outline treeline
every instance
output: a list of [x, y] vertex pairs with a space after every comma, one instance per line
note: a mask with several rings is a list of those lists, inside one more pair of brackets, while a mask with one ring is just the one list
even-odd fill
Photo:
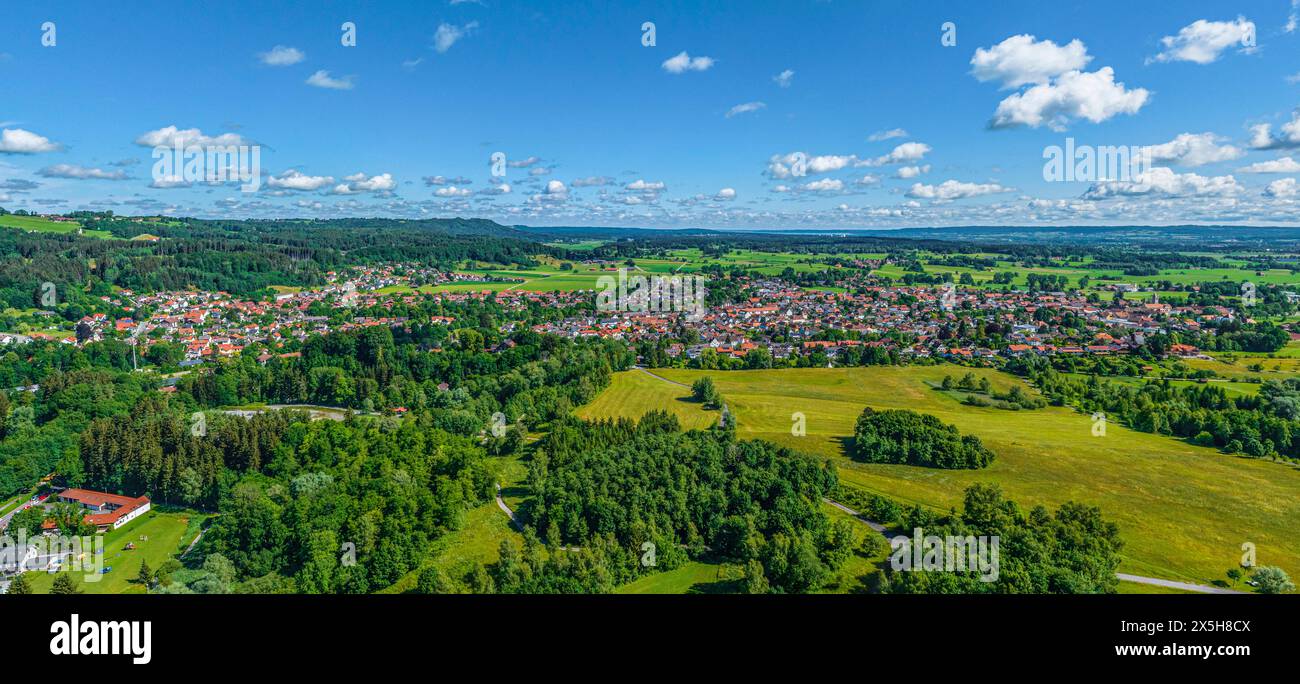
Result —
[[973, 469], [987, 467], [996, 456], [974, 435], [961, 435], [954, 426], [944, 424], [933, 416], [903, 409], [876, 410], [866, 406], [856, 423], [852, 447], [855, 458], [866, 462], [903, 464], [948, 469]]
[[415, 327], [408, 333], [379, 326], [309, 338], [300, 348], [298, 357], [274, 358], [262, 366], [251, 353], [189, 375], [179, 384], [179, 392], [192, 398], [197, 406], [212, 407], [260, 403], [313, 404], [381, 412], [397, 409], [430, 410], [439, 426], [459, 434], [478, 434], [493, 413], [502, 412], [511, 423], [535, 424], [566, 415], [572, 408], [588, 402], [609, 383], [612, 372], [630, 367], [635, 359], [625, 346], [614, 340], [572, 341], [522, 330], [487, 349], [483, 332], [473, 327], [449, 331], [433, 325]]
[[[882, 587], [884, 592], [904, 594], [1081, 594], [1114, 593], [1119, 585], [1116, 571], [1121, 561], [1122, 543], [1117, 524], [1106, 520], [1098, 507], [1066, 501], [1053, 512], [1039, 505], [1023, 513], [1016, 503], [1005, 498], [997, 485], [981, 483], [966, 488], [961, 512], [943, 516], [915, 506], [905, 513], [900, 523], [904, 535], [936, 536], [946, 544], [938, 556], [938, 569], [924, 562], [918, 567], [901, 556], [912, 553], [912, 544], [895, 546]], [[969, 554], [964, 558], [966, 571], [945, 555], [955, 553], [947, 539], [963, 539], [969, 547], [980, 537], [999, 539], [996, 556], [984, 559], [993, 561], [994, 572], [971, 567]], [[928, 551], [918, 551], [916, 555], [924, 559]]]
[[1118, 421], [1138, 431], [1181, 437], [1203, 446], [1219, 448], [1227, 453], [1240, 453], [1254, 457], [1300, 459], [1300, 382], [1293, 378], [1265, 383], [1257, 396], [1231, 396], [1224, 388], [1213, 384], [1177, 385], [1168, 380], [1149, 381], [1138, 384], [1105, 381], [1095, 376], [1084, 379], [1074, 379], [1047, 368], [1034, 375], [1034, 382], [1055, 404], [1074, 406], [1085, 412], [1103, 412], [1109, 421]]
[[266, 292], [270, 285], [318, 286], [326, 282], [326, 273], [346, 266], [390, 262], [412, 262], [450, 270], [469, 260], [528, 267], [536, 265], [534, 254], [565, 255], [564, 251], [537, 242], [525, 233], [486, 221], [460, 220], [329, 219], [301, 221], [171, 219], [147, 222], [103, 216], [82, 219], [84, 229], [108, 231], [117, 237], [130, 238], [147, 232], [162, 237], [160, 241], [106, 240], [69, 234], [30, 233], [0, 229], [0, 298], [16, 308], [32, 307], [42, 283], [53, 282], [61, 292], [93, 287], [99, 283], [144, 292], [193, 288], [247, 295]]

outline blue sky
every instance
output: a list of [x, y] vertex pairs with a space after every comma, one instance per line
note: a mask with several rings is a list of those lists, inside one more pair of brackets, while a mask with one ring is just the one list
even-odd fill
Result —
[[[481, 216], [506, 223], [667, 227], [814, 228], [992, 224], [1294, 223], [1300, 203], [1300, 123], [1296, 123], [1300, 44], [1291, 0], [1243, 2], [700, 2], [455, 2], [183, 3], [137, 0], [129, 3], [33, 2], [7, 7], [0, 31], [0, 206], [46, 213], [86, 208], [210, 217]], [[181, 136], [191, 144], [230, 142], [260, 146], [261, 188], [157, 178], [150, 144]], [[1103, 174], [1067, 183], [1043, 180], [1044, 150], [1068, 139], [1081, 146], [1127, 146], [1152, 152], [1153, 166], [1119, 178]], [[499, 151], [509, 161], [504, 176], [492, 176], [491, 157]], [[343, 22], [356, 24], [356, 46], [341, 45]], [[655, 46], [643, 46], [643, 23], [655, 24]], [[955, 25], [955, 45], [944, 45], [945, 21]]]

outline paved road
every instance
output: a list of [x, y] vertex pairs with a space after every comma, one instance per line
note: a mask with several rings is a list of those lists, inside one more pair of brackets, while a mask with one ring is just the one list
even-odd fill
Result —
[[523, 526], [517, 518], [515, 514], [504, 501], [500, 494], [501, 488], [499, 482], [496, 486], [496, 502], [499, 508], [506, 513], [510, 520], [512, 525], [519, 531], [523, 532]]
[[657, 379], [675, 385], [683, 387], [690, 388], [690, 385], [683, 383], [670, 380], [654, 373], [642, 366], [633, 366], [638, 370]]
[[1247, 594], [1247, 592], [1217, 587], [1139, 576], [1122, 573], [1117, 573], [1117, 577], [1124, 581], [1148, 585], [1158, 586], [1208, 594]]

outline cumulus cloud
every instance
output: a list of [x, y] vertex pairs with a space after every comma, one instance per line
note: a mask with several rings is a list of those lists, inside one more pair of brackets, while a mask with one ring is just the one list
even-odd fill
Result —
[[270, 66], [288, 66], [302, 62], [306, 58], [305, 53], [296, 48], [281, 45], [277, 45], [267, 52], [259, 53], [258, 57], [263, 64]]
[[226, 133], [215, 136], [206, 135], [198, 128], [180, 129], [175, 126], [169, 126], [146, 132], [136, 138], [135, 144], [144, 147], [154, 147], [161, 146], [172, 147], [178, 145], [182, 147], [191, 146], [236, 146], [249, 144], [249, 142], [237, 134], [231, 133]]
[[454, 185], [449, 185], [444, 187], [440, 187], [434, 191], [434, 194], [439, 197], [463, 197], [472, 194], [471, 190], [467, 188], [459, 188]]
[[868, 174], [854, 181], [854, 185], [861, 186], [873, 186], [882, 182], [882, 178], [880, 176], [872, 174]]
[[1297, 187], [1297, 182], [1295, 178], [1285, 178], [1270, 182], [1263, 192], [1265, 196], [1278, 199], [1289, 199], [1297, 197], [1300, 193], [1300, 188]]
[[991, 128], [1007, 128], [1025, 126], [1036, 128], [1045, 125], [1060, 131], [1072, 120], [1082, 118], [1095, 123], [1100, 123], [1120, 114], [1134, 114], [1146, 104], [1150, 93], [1142, 88], [1127, 89], [1124, 84], [1115, 82], [1113, 68], [1104, 67], [1094, 72], [1068, 71], [1051, 82], [1036, 85], [1022, 92], [1013, 94], [1000, 102], [990, 123]]
[[641, 178], [626, 185], [626, 189], [634, 191], [659, 192], [666, 190], [666, 184], [662, 182], [647, 182]]
[[828, 178], [809, 182], [800, 187], [803, 190], [813, 192], [837, 192], [843, 190], [844, 185], [841, 180]]
[[312, 86], [326, 89], [343, 90], [352, 90], [355, 86], [355, 80], [354, 76], [334, 77], [326, 70], [318, 70], [311, 75], [304, 83]]
[[925, 143], [913, 142], [908, 142], [896, 146], [890, 153], [862, 162], [867, 166], [882, 166], [891, 164], [918, 161], [933, 149]]
[[130, 177], [123, 171], [106, 171], [102, 169], [69, 164], [57, 164], [38, 170], [38, 175], [48, 178], [58, 178], [80, 180], [125, 180]]
[[1184, 61], [1200, 64], [1208, 64], [1218, 60], [1224, 51], [1233, 46], [1240, 46], [1242, 52], [1251, 53], [1255, 48], [1255, 24], [1239, 16], [1236, 21], [1227, 22], [1198, 20], [1183, 28], [1174, 36], [1166, 36], [1160, 40], [1165, 49], [1153, 57], [1147, 58], [1147, 63]]
[[785, 179], [799, 174], [800, 166], [803, 173], [818, 174], [836, 171], [860, 163], [856, 155], [809, 155], [803, 152], [792, 152], [785, 155], [774, 155], [770, 157], [766, 173], [770, 177], [774, 179]]
[[788, 88], [792, 83], [795, 72], [791, 69], [787, 69], [773, 77], [773, 81], [781, 88]]
[[23, 129], [6, 129], [0, 130], [0, 154], [33, 154], [57, 151], [63, 149], [61, 145], [52, 141], [45, 137]]
[[1083, 118], [1097, 124], [1121, 113], [1134, 114], [1148, 101], [1149, 92], [1139, 87], [1129, 91], [1122, 83], [1115, 83], [1113, 68], [1104, 67], [1092, 72], [1082, 71], [1092, 59], [1083, 43], [1078, 38], [1061, 47], [1050, 40], [1039, 41], [1032, 34], [1014, 35], [989, 48], [978, 48], [971, 59], [972, 75], [981, 82], [998, 81], [1002, 89], [1020, 89], [1001, 101], [990, 123], [991, 128], [1032, 127], [1048, 126], [1059, 131], [1073, 119]]
[[929, 172], [932, 166], [928, 165], [922, 165], [904, 166], [897, 169], [895, 177], [902, 179], [910, 179]]
[[1300, 162], [1296, 162], [1291, 156], [1287, 156], [1276, 159], [1258, 162], [1237, 170], [1241, 173], [1256, 174], [1289, 173], [1300, 173]]
[[1170, 142], [1143, 148], [1150, 157], [1151, 161], [1171, 163], [1189, 167], [1234, 160], [1243, 156], [1244, 151], [1232, 145], [1218, 144], [1224, 139], [1211, 133], [1207, 132], [1199, 134], [1182, 133]]
[[1104, 181], [1094, 184], [1084, 193], [1083, 198], [1094, 200], [1128, 196], [1156, 196], [1179, 197], [1212, 196], [1232, 196], [1240, 193], [1243, 189], [1233, 176], [1229, 175], [1209, 177], [1191, 173], [1178, 174], [1166, 167], [1156, 167], [1147, 171], [1137, 174], [1133, 180], [1123, 181]]
[[1255, 149], [1291, 149], [1300, 147], [1300, 110], [1292, 113], [1292, 119], [1281, 126], [1278, 135], [1273, 133], [1271, 124], [1263, 123], [1251, 127], [1252, 136], [1249, 145]]
[[907, 191], [906, 196], [911, 198], [941, 201], [947, 201], [1000, 193], [1011, 192], [1013, 189], [995, 183], [983, 184], [964, 182], [953, 180], [948, 180], [938, 185], [932, 185], [916, 183]]
[[715, 62], [712, 58], [705, 56], [701, 56], [692, 58], [685, 50], [678, 54], [664, 61], [661, 66], [666, 71], [673, 74], [679, 74], [689, 71], [705, 71], [712, 67]]
[[904, 128], [894, 128], [892, 129], [878, 131], [872, 134], [868, 137], [868, 141], [873, 142], [878, 142], [901, 137], [907, 137], [908, 133]]
[[1034, 35], [1022, 34], [1010, 37], [990, 48], [978, 48], [971, 60], [972, 73], [980, 82], [1001, 81], [1003, 88], [1015, 88], [1029, 84], [1046, 84], [1053, 78], [1068, 72], [1081, 70], [1092, 59], [1087, 53], [1085, 45], [1077, 39], [1062, 47], [1050, 40], [1037, 41]]
[[395, 189], [396, 183], [391, 174], [387, 173], [368, 177], [365, 173], [357, 173], [343, 178], [345, 182], [337, 185], [332, 189], [333, 194], [339, 194], [343, 195], [369, 192], [382, 193], [390, 192]]
[[301, 191], [312, 191], [321, 189], [334, 183], [335, 179], [330, 176], [313, 176], [304, 174], [294, 169], [290, 169], [277, 176], [275, 175], [268, 176], [266, 182], [268, 187], [277, 189]]
[[169, 176], [162, 176], [154, 178], [148, 187], [156, 189], [173, 189], [190, 187], [192, 184], [181, 176], [175, 175]]
[[732, 107], [724, 116], [728, 119], [740, 114], [752, 112], [760, 110], [766, 107], [766, 103], [759, 101], [738, 104]]
[[726, 187], [728, 188], [723, 188], [715, 195], [715, 199], [721, 201], [730, 201], [735, 199], [737, 194], [734, 188]]

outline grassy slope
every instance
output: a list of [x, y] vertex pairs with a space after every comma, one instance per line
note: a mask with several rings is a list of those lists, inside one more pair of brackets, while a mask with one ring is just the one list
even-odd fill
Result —
[[[963, 488], [976, 481], [997, 481], [1009, 497], [1026, 506], [1075, 500], [1101, 506], [1106, 516], [1119, 523], [1126, 542], [1124, 572], [1209, 584], [1237, 563], [1243, 541], [1257, 544], [1261, 563], [1280, 565], [1293, 575], [1300, 574], [1300, 471], [1271, 463], [1233, 457], [1165, 437], [1136, 432], [1111, 424], [1106, 437], [1092, 437], [1089, 417], [1063, 408], [1016, 412], [964, 406], [926, 385], [966, 369], [942, 367], [814, 369], [709, 373], [737, 416], [741, 437], [767, 439], [836, 459], [843, 480], [899, 500], [945, 509], [959, 504]], [[906, 466], [861, 464], [845, 457], [841, 441], [851, 435], [854, 422], [865, 404], [880, 408], [906, 408], [929, 413], [981, 438], [1000, 458], [983, 471], [944, 471]], [[680, 415], [699, 411], [696, 404], [678, 401], [688, 390], [665, 382], [656, 390], [643, 372], [633, 371], [617, 375], [613, 386], [582, 412], [587, 418], [609, 409], [629, 415], [646, 406], [666, 406]], [[688, 384], [706, 372], [657, 369], [656, 374]], [[792, 412], [803, 412], [807, 420], [807, 437], [791, 436]], [[1000, 389], [1020, 380], [995, 371], [981, 370]]]

